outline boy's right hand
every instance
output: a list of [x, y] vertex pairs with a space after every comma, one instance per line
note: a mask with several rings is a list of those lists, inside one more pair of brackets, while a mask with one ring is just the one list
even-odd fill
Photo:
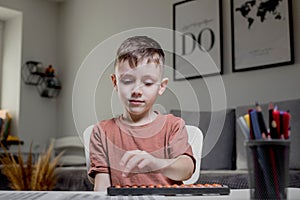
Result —
[[122, 175], [127, 178], [130, 173], [146, 173], [151, 172], [158, 171], [169, 165], [170, 160], [156, 158], [149, 153], [144, 151], [138, 150], [132, 150], [126, 152], [121, 159], [120, 164], [123, 168], [124, 167], [123, 173]]

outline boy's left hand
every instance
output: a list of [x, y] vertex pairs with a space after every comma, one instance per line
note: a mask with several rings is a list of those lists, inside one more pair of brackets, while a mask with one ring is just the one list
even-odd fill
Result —
[[165, 159], [160, 159], [153, 156], [147, 152], [139, 150], [133, 150], [131, 151], [127, 151], [123, 156], [121, 159], [120, 164], [123, 168], [124, 166], [123, 176], [126, 177], [131, 173], [144, 173], [156, 171], [161, 169], [167, 166], [169, 162]]

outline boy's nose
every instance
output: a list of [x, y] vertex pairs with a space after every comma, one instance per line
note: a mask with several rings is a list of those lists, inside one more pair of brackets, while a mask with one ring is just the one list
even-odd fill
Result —
[[132, 91], [132, 96], [141, 96], [142, 94], [142, 84], [138, 84], [140, 85], [135, 86]]

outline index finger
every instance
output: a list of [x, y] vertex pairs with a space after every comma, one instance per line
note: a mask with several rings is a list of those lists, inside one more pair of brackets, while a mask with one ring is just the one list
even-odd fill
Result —
[[122, 166], [126, 166], [126, 165], [131, 158], [135, 155], [141, 151], [139, 150], [129, 150], [131, 151], [126, 151], [122, 157], [120, 161], [120, 165]]

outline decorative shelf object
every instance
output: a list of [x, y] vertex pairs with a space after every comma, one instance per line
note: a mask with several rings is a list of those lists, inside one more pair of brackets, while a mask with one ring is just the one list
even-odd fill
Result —
[[41, 62], [33, 61], [28, 61], [23, 65], [22, 70], [22, 77], [25, 83], [26, 84], [31, 85], [35, 85], [37, 88], [40, 96], [43, 97], [50, 98], [54, 98], [58, 96], [62, 87], [61, 88], [61, 84], [59, 80], [55, 75], [55, 69], [50, 64], [46, 69]]
[[42, 78], [37, 86], [39, 93], [41, 97], [54, 98], [58, 96], [61, 89], [61, 84], [59, 80], [55, 77], [42, 77]]
[[22, 77], [25, 83], [25, 84], [32, 85], [38, 85], [38, 84], [40, 81], [41, 77], [45, 74], [43, 65], [41, 62], [33, 61], [27, 61], [22, 67]]

